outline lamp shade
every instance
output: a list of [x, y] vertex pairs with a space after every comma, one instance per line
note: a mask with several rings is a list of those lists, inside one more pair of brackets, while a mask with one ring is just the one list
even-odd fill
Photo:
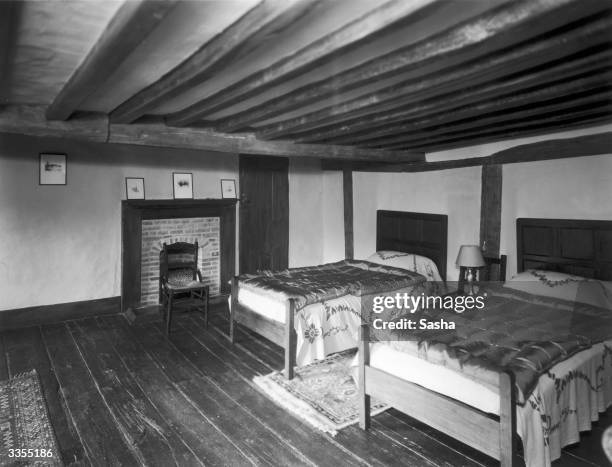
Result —
[[457, 266], [468, 267], [482, 267], [486, 265], [480, 247], [476, 245], [462, 245], [460, 248], [456, 263]]

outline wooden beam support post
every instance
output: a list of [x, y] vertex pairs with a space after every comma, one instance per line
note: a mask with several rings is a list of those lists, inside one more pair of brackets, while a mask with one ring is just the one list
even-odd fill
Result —
[[86, 98], [99, 88], [131, 53], [159, 24], [167, 14], [175, 5], [178, 0], [151, 1], [147, 0], [130, 0], [123, 3], [85, 59], [72, 75], [48, 109], [46, 115], [49, 120], [66, 120]]
[[500, 246], [502, 195], [503, 166], [499, 164], [485, 164], [482, 166], [481, 197], [480, 230], [480, 245], [487, 256], [498, 257]]
[[353, 210], [353, 174], [351, 169], [343, 169], [343, 190], [344, 212], [344, 228], [345, 250], [345, 259], [354, 259]]

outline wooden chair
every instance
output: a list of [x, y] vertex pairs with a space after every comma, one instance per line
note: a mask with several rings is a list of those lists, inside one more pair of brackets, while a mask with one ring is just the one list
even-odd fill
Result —
[[198, 269], [198, 243], [177, 242], [169, 245], [164, 243], [160, 255], [160, 272], [159, 285], [160, 301], [162, 305], [162, 311], [166, 324], [166, 334], [169, 334], [171, 326], [173, 307], [176, 299], [188, 299], [192, 301], [198, 301], [203, 303], [203, 310], [206, 327], [208, 323], [209, 286], [203, 283], [201, 273]]

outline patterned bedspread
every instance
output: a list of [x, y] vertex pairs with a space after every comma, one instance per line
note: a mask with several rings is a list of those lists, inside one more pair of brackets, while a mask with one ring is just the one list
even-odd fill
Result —
[[296, 313], [294, 325], [297, 337], [296, 361], [298, 366], [302, 366], [333, 353], [356, 347], [358, 341], [361, 322], [362, 295], [404, 292], [417, 295], [425, 292], [430, 284], [425, 277], [414, 272], [363, 261], [346, 260], [312, 267], [294, 268], [278, 272], [262, 272], [257, 275], [241, 275], [240, 280], [240, 287], [282, 302], [289, 298], [296, 299]]
[[479, 367], [499, 371], [510, 371], [515, 375], [516, 384], [520, 391], [518, 403], [524, 403], [533, 390], [540, 376], [548, 371], [554, 365], [595, 344], [612, 338], [612, 310], [557, 299], [541, 297], [498, 286], [493, 286], [487, 291], [486, 306], [481, 310], [471, 310], [460, 314], [450, 311], [431, 309], [419, 311], [409, 317], [418, 320], [424, 318], [431, 322], [442, 319], [454, 322], [457, 328], [440, 330], [422, 329], [398, 331], [387, 331], [385, 337], [378, 335], [380, 340], [397, 340], [389, 343], [396, 349], [413, 353], [415, 348], [409, 341], [418, 342], [418, 356], [438, 364], [453, 368], [486, 384], [475, 370]]
[[271, 295], [279, 296], [284, 299], [291, 298], [295, 299], [297, 311], [310, 304], [350, 294], [358, 296], [365, 294], [381, 293], [400, 289], [413, 284], [425, 282], [426, 278], [418, 273], [388, 266], [384, 266], [366, 261], [344, 260], [338, 262], [315, 266], [287, 269], [283, 271], [263, 271], [256, 275], [252, 274], [247, 274], [240, 276], [240, 287], [255, 289], [259, 291], [265, 290]]

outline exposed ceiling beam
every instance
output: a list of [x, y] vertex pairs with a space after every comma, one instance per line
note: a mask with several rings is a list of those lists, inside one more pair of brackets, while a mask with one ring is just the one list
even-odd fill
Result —
[[[551, 128], [553, 132], [555, 125], [568, 121], [579, 121], [581, 118], [587, 120], [596, 116], [607, 114], [612, 118], [612, 101], [608, 100], [595, 105], [584, 105], [577, 108], [564, 109], [564, 111], [548, 112], [535, 115], [531, 117], [519, 117], [505, 122], [468, 130], [460, 130], [456, 131], [450, 126], [446, 132], [434, 133], [427, 136], [406, 141], [401, 141], [394, 143], [383, 143], [371, 147], [375, 148], [382, 148], [396, 150], [407, 147], [418, 147], [425, 144], [441, 142], [451, 140], [467, 140], [489, 133], [512, 132], [518, 129], [545, 128]], [[486, 127], [486, 131], [482, 129]]]
[[161, 123], [127, 124], [110, 124], [106, 116], [99, 114], [92, 114], [75, 117], [67, 121], [50, 121], [45, 118], [45, 109], [41, 106], [9, 106], [0, 110], [0, 133], [10, 133], [41, 137], [65, 138], [95, 142], [205, 150], [218, 152], [252, 154], [287, 157], [302, 157], [325, 158], [344, 160], [365, 160], [394, 162], [424, 160], [424, 153], [409, 151], [391, 151], [371, 149], [362, 149], [344, 146], [297, 144], [282, 141], [276, 142], [259, 141], [253, 134], [224, 134], [204, 129], [169, 127]]
[[46, 108], [42, 106], [21, 106], [11, 105], [0, 110], [0, 132], [20, 134], [38, 137], [51, 137], [70, 138], [95, 142], [105, 142], [108, 135], [108, 118], [100, 114], [84, 116], [67, 121], [47, 121], [45, 114]]
[[10, 92], [13, 69], [13, 61], [16, 51], [16, 44], [18, 35], [18, 31], [23, 3], [15, 0], [8, 0], [6, 1], [0, 1], [0, 105], [4, 104]]
[[399, 161], [424, 160], [424, 152], [403, 151], [398, 152], [372, 149], [363, 149], [347, 146], [296, 144], [286, 141], [275, 141], [271, 142], [257, 140], [254, 134], [222, 134], [211, 130], [188, 127], [172, 127], [161, 124], [111, 124], [109, 142], [115, 143], [151, 146], [196, 149], [234, 153], [289, 157], [308, 157], [346, 160]]
[[[547, 65], [511, 78], [492, 82], [486, 85], [463, 88], [453, 93], [447, 94], [423, 101], [417, 101], [393, 110], [363, 117], [336, 125], [319, 129], [296, 136], [293, 140], [303, 142], [334, 140], [336, 144], [344, 142], [352, 144], [362, 139], [387, 135], [402, 131], [403, 122], [409, 119], [424, 118], [425, 116], [488, 100], [499, 99], [503, 96], [509, 96], [526, 88], [537, 86], [543, 96], [531, 95], [537, 99], [543, 99], [557, 91], [555, 88], [549, 88], [550, 84], [563, 79], [568, 80], [573, 77], [580, 79], [582, 75], [588, 75], [582, 80], [587, 81], [591, 80], [589, 72], [602, 69], [606, 65], [601, 60], [602, 55], [609, 58], [609, 51], [598, 53], [595, 57], [589, 56], [569, 61], [563, 61], [553, 66]], [[263, 140], [265, 135], [258, 135]]]
[[[594, 45], [609, 42], [612, 25], [612, 17], [605, 17], [569, 32], [556, 35], [491, 54], [447, 70], [438, 71], [362, 96], [297, 117], [258, 128], [258, 133], [264, 139], [272, 139], [289, 134], [293, 131], [302, 132], [330, 124], [334, 124], [394, 108], [406, 103], [418, 101], [459, 90], [468, 83], [472, 86], [483, 84], [504, 76], [510, 69], [514, 73], [524, 71], [543, 62], [550, 62], [582, 52]], [[227, 132], [242, 128], [260, 119], [269, 118], [288, 111], [295, 110], [296, 105], [288, 94], [276, 98], [256, 107], [213, 123], [217, 130]], [[308, 105], [312, 101], [302, 103]]]
[[217, 73], [243, 50], [267, 35], [274, 29], [292, 21], [316, 3], [312, 0], [262, 0], [239, 19], [204, 45], [180, 64], [157, 81], [130, 98], [111, 113], [111, 122], [116, 123], [130, 123], [153, 109], [163, 101], [183, 93], [191, 87], [207, 80]]
[[569, 138], [556, 139], [519, 145], [485, 156], [454, 160], [427, 162], [420, 162], [396, 164], [370, 164], [357, 162], [353, 163], [338, 161], [323, 161], [323, 170], [344, 170], [348, 168], [357, 171], [392, 172], [412, 172], [433, 171], [492, 164], [506, 164], [591, 156], [611, 154], [612, 142], [612, 132], [605, 132], [596, 134]]
[[119, 66], [133, 51], [159, 24], [170, 10], [174, 7], [178, 0], [126, 0], [119, 9], [87, 56], [75, 71], [48, 108], [46, 115], [49, 120], [66, 120], [88, 96], [98, 89], [115, 71]]
[[594, 108], [612, 103], [612, 86], [597, 90], [541, 102], [531, 106], [512, 106], [493, 113], [484, 106], [475, 106], [468, 111], [460, 111], [440, 114], [435, 117], [415, 122], [411, 125], [413, 129], [405, 134], [374, 139], [369, 141], [361, 141], [360, 146], [374, 147], [398, 144], [413, 144], [418, 145], [421, 140], [453, 134], [466, 134], [472, 131], [482, 131], [482, 128], [491, 128], [511, 122], [522, 121], [547, 115], [559, 114], [576, 111], [582, 108]]
[[597, 112], [588, 118], [583, 116], [577, 119], [570, 116], [551, 124], [545, 124], [539, 125], [529, 124], [501, 130], [495, 129], [479, 132], [471, 137], [450, 138], [446, 140], [440, 139], [435, 139], [426, 144], [420, 144], [419, 147], [411, 146], [409, 150], [422, 151], [429, 153], [444, 150], [449, 150], [462, 147], [467, 147], [480, 144], [485, 144], [517, 138], [522, 138], [532, 136], [536, 136], [559, 132], [591, 127], [612, 122], [612, 114], [609, 112]]
[[391, 0], [335, 31], [317, 40], [297, 51], [281, 59], [270, 66], [249, 76], [198, 102], [170, 116], [167, 120], [169, 124], [177, 126], [187, 125], [202, 118], [206, 115], [241, 101], [270, 88], [282, 80], [286, 80], [298, 75], [310, 67], [321, 64], [325, 60], [330, 60], [338, 54], [344, 52], [368, 39], [368, 37], [403, 20], [422, 8], [434, 2], [436, 0], [413, 0], [408, 2], [404, 0]]

